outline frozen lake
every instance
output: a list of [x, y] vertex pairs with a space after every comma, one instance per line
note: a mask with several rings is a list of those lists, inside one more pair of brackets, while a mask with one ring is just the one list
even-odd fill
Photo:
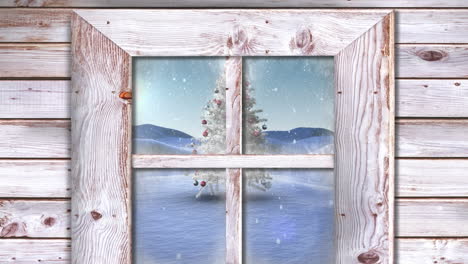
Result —
[[[193, 185], [191, 176], [185, 174], [192, 171], [170, 170], [136, 170], [134, 178], [134, 214], [133, 218], [134, 232], [134, 259], [136, 264], [186, 264], [211, 264], [224, 263], [225, 255], [225, 213], [224, 182], [212, 185], [214, 192], [210, 193], [208, 185], [200, 197], [194, 198], [200, 187]], [[333, 170], [301, 170], [268, 170], [272, 180], [272, 188], [266, 191], [262, 191], [246, 186], [244, 190], [244, 263], [259, 264], [275, 263], [288, 264], [300, 264], [309, 263], [324, 264], [333, 262], [334, 248]], [[224, 175], [224, 170], [220, 170], [220, 175]]]

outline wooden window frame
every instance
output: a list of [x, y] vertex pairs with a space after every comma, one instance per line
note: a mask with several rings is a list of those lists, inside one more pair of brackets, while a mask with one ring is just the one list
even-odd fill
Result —
[[[132, 263], [131, 168], [227, 168], [226, 199], [226, 263], [242, 263], [242, 221], [241, 168], [335, 168], [335, 189], [336, 263], [393, 263], [394, 146], [394, 14], [392, 10], [246, 9], [200, 9], [196, 10], [76, 10], [72, 17], [72, 187], [72, 262], [81, 264], [94, 263]], [[226, 56], [227, 155], [131, 155], [132, 110], [131, 103], [132, 81], [132, 58], [139, 56]], [[242, 155], [241, 132], [242, 56], [333, 56], [335, 65], [335, 155]]]

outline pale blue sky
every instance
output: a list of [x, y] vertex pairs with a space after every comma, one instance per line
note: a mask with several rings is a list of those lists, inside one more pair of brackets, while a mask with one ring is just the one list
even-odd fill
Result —
[[[287, 130], [299, 127], [320, 127], [333, 130], [333, 108], [334, 93], [333, 82], [333, 57], [244, 57], [244, 75], [256, 89], [255, 97], [257, 101], [257, 108], [264, 110], [261, 117], [267, 117], [268, 130]], [[162, 57], [134, 58], [134, 125], [147, 124], [147, 123], [179, 130], [198, 138], [203, 130], [201, 123], [202, 111], [207, 102], [213, 98], [213, 92], [217, 80], [223, 73], [224, 57], [190, 57], [186, 58]]]

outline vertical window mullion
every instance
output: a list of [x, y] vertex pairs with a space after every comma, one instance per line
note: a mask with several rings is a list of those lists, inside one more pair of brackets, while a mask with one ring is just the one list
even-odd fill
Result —
[[[242, 154], [242, 146], [241, 142], [242, 134], [241, 130], [242, 124], [242, 57], [229, 57], [226, 62], [225, 67], [226, 89], [226, 154]], [[226, 263], [231, 264], [240, 264], [242, 261], [242, 173], [241, 169], [227, 169], [226, 186]]]

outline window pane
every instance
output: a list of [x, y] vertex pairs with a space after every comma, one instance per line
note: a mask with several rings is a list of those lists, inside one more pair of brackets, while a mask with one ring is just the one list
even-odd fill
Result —
[[254, 264], [321, 264], [334, 263], [334, 179], [333, 170], [327, 169], [252, 169], [244, 171], [244, 196], [243, 203], [244, 210], [244, 247], [245, 263]]
[[333, 154], [334, 104], [333, 57], [250, 57], [244, 58], [243, 65], [243, 122], [244, 154]]
[[221, 169], [212, 170], [176, 169], [134, 169], [133, 209], [133, 244], [134, 264], [179, 264], [183, 263], [198, 264], [212, 264], [225, 263], [225, 170]]
[[134, 73], [134, 108], [133, 153], [138, 154], [221, 154], [225, 152], [225, 136], [226, 132], [225, 105], [224, 58], [151, 58], [135, 58], [133, 63]]

